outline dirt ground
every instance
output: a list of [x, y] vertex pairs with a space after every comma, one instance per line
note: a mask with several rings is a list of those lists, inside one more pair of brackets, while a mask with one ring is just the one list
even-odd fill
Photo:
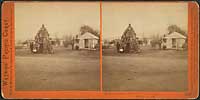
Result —
[[16, 49], [16, 58], [15, 56], [16, 63], [16, 90], [73, 90], [81, 90], [85, 91], [89, 90], [91, 91], [96, 90], [94, 91], [99, 90], [99, 51], [89, 51], [85, 50], [79, 51], [72, 51], [71, 49], [61, 48], [55, 48], [55, 54], [31, 54], [29, 50], [23, 49]]
[[142, 52], [138, 54], [120, 54], [116, 52], [115, 48], [103, 50], [103, 89], [106, 91], [186, 91], [187, 89], [187, 51], [165, 50], [161, 50], [153, 49], [149, 47], [142, 47]]
[[[121, 54], [116, 52], [115, 48], [107, 49], [103, 49], [103, 90], [106, 91], [187, 91], [187, 51], [165, 50], [161, 50], [153, 49], [149, 47], [142, 47], [142, 52], [138, 54]], [[72, 51], [71, 49], [61, 48], [55, 49], [55, 54], [31, 54], [29, 50], [23, 49], [17, 49], [15, 61], [16, 61], [16, 90], [78, 90], [88, 91], [87, 90], [95, 91], [99, 90], [100, 86], [99, 61], [99, 51], [89, 51], [85, 50], [79, 51]]]

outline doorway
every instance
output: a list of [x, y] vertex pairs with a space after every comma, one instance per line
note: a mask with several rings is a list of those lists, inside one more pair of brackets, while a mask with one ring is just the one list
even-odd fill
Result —
[[84, 43], [86, 49], [87, 48], [89, 47], [89, 40], [88, 39], [84, 39]]
[[172, 38], [172, 48], [176, 48], [176, 42], [177, 42], [175, 38]]

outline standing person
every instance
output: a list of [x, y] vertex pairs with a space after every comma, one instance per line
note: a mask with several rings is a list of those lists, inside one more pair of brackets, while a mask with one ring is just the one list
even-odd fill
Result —
[[51, 41], [48, 41], [48, 53], [53, 54], [54, 52], [53, 47]]
[[116, 45], [117, 51], [118, 53], [119, 51], [120, 45], [118, 41]]
[[161, 50], [162, 49], [161, 45], [162, 47], [162, 40], [163, 39], [159, 40], [159, 49]]
[[167, 38], [163, 39], [162, 45], [162, 49], [165, 50], [167, 45], [166, 42], [167, 40], [165, 39]]
[[32, 54], [33, 52], [33, 42], [30, 42], [30, 48]]
[[72, 47], [72, 50], [74, 50], [74, 36], [71, 43]]

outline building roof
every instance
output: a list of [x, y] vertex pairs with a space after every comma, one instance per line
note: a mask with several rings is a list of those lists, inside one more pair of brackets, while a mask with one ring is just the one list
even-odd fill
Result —
[[78, 36], [78, 39], [98, 39], [100, 38], [95, 35], [91, 33], [87, 32], [83, 34]]
[[164, 38], [173, 38], [186, 39], [186, 36], [183, 35], [177, 32], [173, 32], [170, 34], [165, 36]]

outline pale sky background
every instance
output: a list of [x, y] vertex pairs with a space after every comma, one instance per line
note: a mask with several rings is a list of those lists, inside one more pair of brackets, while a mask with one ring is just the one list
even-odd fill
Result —
[[123, 33], [128, 26], [129, 23], [132, 24], [133, 29], [135, 30], [136, 34], [138, 37], [142, 37], [144, 33], [145, 38], [146, 37], [150, 37], [154, 34], [165, 34], [168, 32], [167, 29], [168, 26], [174, 24], [178, 25], [179, 27], [187, 32], [188, 22], [188, 8], [187, 3], [180, 2], [178, 3], [151, 3], [133, 2], [135, 3], [127, 2], [120, 2], [114, 3], [108, 2], [104, 2], [103, 5], [103, 39], [109, 39], [120, 38]]
[[[88, 25], [95, 29], [99, 30], [100, 24], [100, 6], [99, 2], [42, 2], [44, 3], [38, 2], [19, 2], [15, 4], [15, 23], [16, 41], [20, 40], [33, 39], [36, 34], [42, 25], [44, 23], [51, 37], [55, 37], [55, 33], [59, 37], [63, 37], [63, 35], [68, 34], [72, 34], [74, 35], [79, 33], [79, 30], [82, 25]], [[128, 24], [132, 24], [133, 28], [138, 36], [140, 37], [144, 34], [145, 37], [149, 37], [154, 34], [163, 34], [167, 33], [167, 27], [170, 25], [175, 24], [179, 26], [179, 27], [187, 32], [188, 20], [188, 8], [187, 3], [180, 2], [178, 3], [153, 3], [131, 2], [103, 2], [102, 6], [103, 10], [103, 17], [102, 15], [103, 21], [103, 39], [108, 39], [120, 38], [125, 29], [127, 28]]]
[[31, 2], [27, 3], [23, 2], [17, 2], [19, 3], [15, 3], [15, 23], [16, 41], [21, 40], [23, 41], [27, 39], [33, 39], [36, 34], [42, 25], [43, 24], [45, 25], [47, 29], [50, 34], [50, 37], [55, 37], [55, 33], [59, 37], [64, 37], [62, 36], [66, 34], [70, 34], [74, 35], [79, 34], [80, 27], [83, 25], [88, 25], [95, 29], [99, 30], [100, 24], [100, 20], [99, 22], [100, 16], [100, 6], [99, 2], [42, 2], [44, 3], [38, 2]]

